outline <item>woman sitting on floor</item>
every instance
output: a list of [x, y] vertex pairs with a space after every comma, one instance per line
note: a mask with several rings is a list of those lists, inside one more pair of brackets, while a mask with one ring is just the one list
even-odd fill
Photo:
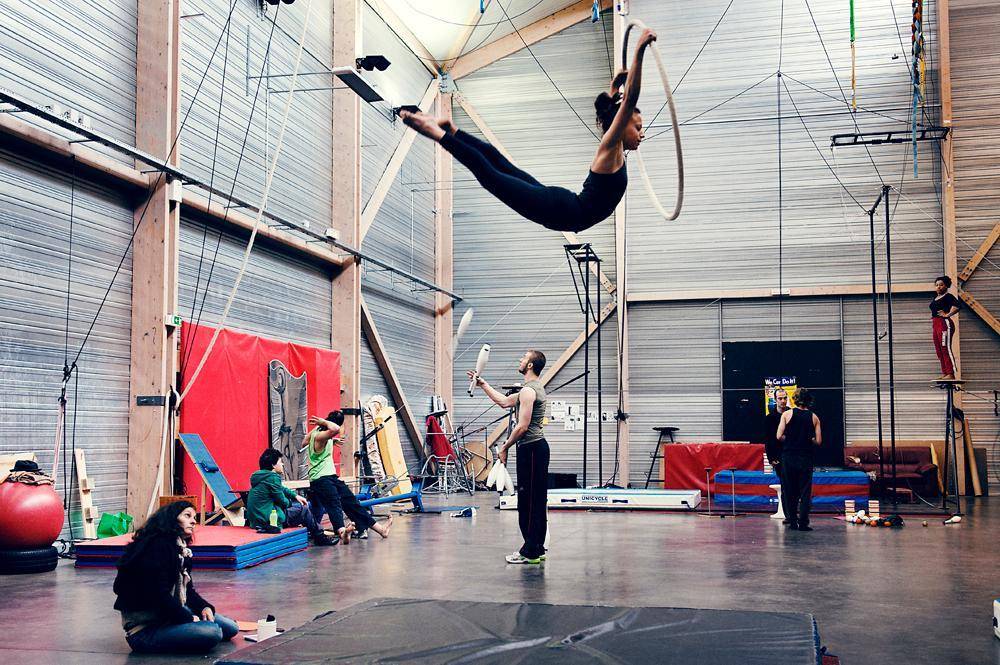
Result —
[[143, 653], [206, 653], [224, 640], [230, 640], [239, 632], [236, 621], [215, 613], [215, 608], [197, 593], [191, 579], [192, 554], [188, 546], [192, 543], [196, 514], [194, 506], [188, 501], [178, 501], [162, 507], [138, 530], [119, 561], [114, 590], [118, 597], [114, 606], [121, 614], [127, 642], [133, 651]]

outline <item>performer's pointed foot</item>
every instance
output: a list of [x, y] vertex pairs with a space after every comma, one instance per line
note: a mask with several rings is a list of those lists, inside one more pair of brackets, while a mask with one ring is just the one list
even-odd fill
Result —
[[399, 115], [404, 123], [419, 133], [438, 142], [445, 134], [445, 130], [428, 114], [423, 112], [415, 113], [405, 110], [400, 110]]

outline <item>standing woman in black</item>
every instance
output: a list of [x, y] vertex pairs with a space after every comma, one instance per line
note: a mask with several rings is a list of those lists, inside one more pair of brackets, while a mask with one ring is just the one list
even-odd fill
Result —
[[793, 398], [795, 407], [784, 412], [779, 422], [776, 439], [782, 443], [782, 469], [781, 486], [783, 506], [791, 529], [810, 532], [809, 519], [811, 504], [812, 478], [815, 461], [815, 451], [822, 443], [821, 426], [819, 418], [810, 410], [814, 398], [806, 388], [799, 388]]
[[159, 508], [135, 535], [117, 564], [118, 573], [114, 583], [114, 591], [118, 597], [114, 606], [121, 614], [127, 642], [133, 651], [140, 653], [206, 653], [224, 640], [231, 640], [238, 632], [238, 624], [231, 619], [215, 613], [215, 608], [197, 593], [191, 578], [192, 555], [189, 546], [193, 538], [196, 514], [194, 506], [186, 501], [178, 501]]
[[956, 327], [953, 319], [958, 313], [961, 307], [959, 300], [949, 292], [952, 282], [950, 277], [944, 275], [935, 279], [935, 297], [930, 304], [934, 345], [940, 363], [942, 375], [938, 380], [955, 380], [957, 364], [951, 348], [952, 340]]
[[657, 39], [656, 33], [647, 28], [642, 33], [637, 43], [631, 68], [616, 75], [611, 84], [611, 90], [600, 93], [595, 101], [596, 117], [604, 133], [579, 194], [565, 188], [543, 185], [530, 175], [514, 166], [495, 147], [456, 128], [449, 118], [434, 118], [426, 113], [401, 110], [399, 114], [403, 122], [418, 132], [436, 141], [458, 161], [468, 168], [484, 188], [517, 213], [551, 230], [566, 232], [579, 232], [597, 224], [611, 215], [624, 195], [628, 180], [623, 151], [637, 149], [643, 137], [641, 115], [636, 105], [640, 92], [643, 57], [647, 47]]

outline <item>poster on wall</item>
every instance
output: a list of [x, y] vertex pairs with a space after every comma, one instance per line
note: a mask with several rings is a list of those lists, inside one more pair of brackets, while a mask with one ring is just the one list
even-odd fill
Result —
[[784, 390], [788, 396], [789, 400], [789, 405], [791, 405], [797, 388], [797, 378], [793, 376], [783, 376], [779, 377], [764, 377], [764, 392], [765, 414], [769, 414], [776, 409], [776, 403], [774, 394], [777, 389]]
[[308, 413], [307, 402], [307, 377], [304, 371], [298, 376], [293, 375], [280, 360], [275, 359], [268, 362], [268, 386], [270, 433], [270, 446], [280, 451], [284, 455], [286, 480], [298, 480], [307, 478], [308, 466], [308, 456], [304, 451], [300, 451], [302, 441], [306, 433]]

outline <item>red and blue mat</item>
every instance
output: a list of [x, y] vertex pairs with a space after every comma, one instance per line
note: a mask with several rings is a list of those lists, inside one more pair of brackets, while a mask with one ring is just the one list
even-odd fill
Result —
[[[257, 565], [276, 558], [304, 550], [308, 547], [308, 534], [305, 528], [284, 529], [280, 534], [262, 534], [246, 527], [214, 526], [198, 526], [195, 532], [194, 542], [191, 546], [194, 568], [205, 569], [237, 570]], [[133, 539], [131, 534], [77, 544], [76, 550], [76, 567], [114, 567], [127, 545]]]
[[[759, 471], [721, 471], [714, 476], [716, 492], [713, 496], [713, 502], [721, 507], [733, 504], [742, 509], [776, 510], [778, 502], [777, 493], [768, 486], [780, 483], [776, 474]], [[866, 508], [869, 496], [869, 477], [864, 472], [851, 470], [828, 470], [818, 469], [813, 472], [812, 495], [812, 509], [819, 511], [843, 511], [845, 500], [854, 500], [858, 508]]]

